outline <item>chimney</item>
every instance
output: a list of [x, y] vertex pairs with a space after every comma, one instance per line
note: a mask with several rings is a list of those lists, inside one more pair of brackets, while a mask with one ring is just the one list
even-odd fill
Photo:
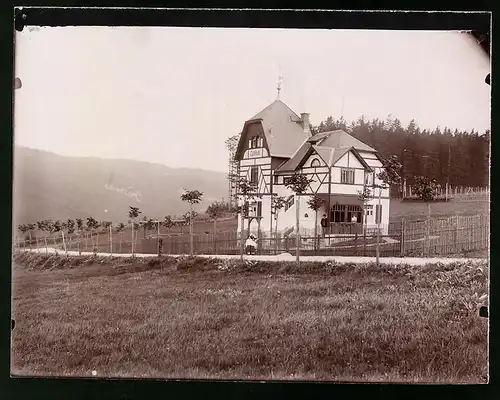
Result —
[[309, 117], [309, 113], [301, 113], [301, 118], [303, 129], [305, 133], [311, 134]]

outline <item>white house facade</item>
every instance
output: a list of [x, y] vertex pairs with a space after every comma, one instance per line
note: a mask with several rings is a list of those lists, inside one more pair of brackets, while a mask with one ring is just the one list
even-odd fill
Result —
[[[299, 116], [280, 100], [276, 100], [256, 115], [245, 122], [234, 158], [239, 162], [239, 175], [255, 185], [255, 192], [250, 199], [238, 196], [239, 205], [246, 203], [244, 229], [265, 238], [276, 231], [282, 236], [295, 233], [296, 207], [298, 202], [301, 235], [313, 234], [316, 225], [319, 232], [326, 235], [353, 234], [375, 231], [379, 217], [381, 233], [387, 234], [390, 207], [389, 190], [376, 188], [381, 184], [377, 177], [382, 168], [382, 159], [376, 150], [341, 130], [313, 134], [310, 130], [309, 114], [304, 113]], [[287, 180], [296, 173], [302, 173], [312, 180], [306, 193], [297, 197], [286, 185]], [[306, 203], [313, 195], [318, 196], [324, 201], [316, 214]], [[285, 206], [276, 213], [272, 206], [272, 196], [283, 196], [286, 200]], [[364, 203], [360, 195], [365, 187], [369, 187], [374, 197]], [[319, 222], [324, 215], [327, 219], [327, 227], [322, 229]], [[242, 229], [241, 218], [238, 218], [238, 232]]]

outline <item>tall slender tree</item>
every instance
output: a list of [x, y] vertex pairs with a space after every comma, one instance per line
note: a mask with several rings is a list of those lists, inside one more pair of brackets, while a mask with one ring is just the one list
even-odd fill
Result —
[[312, 195], [307, 202], [309, 208], [315, 212], [315, 220], [314, 235], [315, 239], [314, 241], [315, 245], [315, 250], [317, 250], [319, 246], [318, 227], [318, 210], [320, 209], [324, 202], [323, 198], [317, 195]]
[[215, 201], [209, 205], [206, 211], [206, 213], [209, 217], [209, 218], [213, 220], [213, 245], [215, 254], [217, 254], [216, 244], [217, 230], [216, 224], [217, 220], [221, 218], [225, 213], [227, 208], [225, 204], [221, 202]]
[[300, 246], [301, 242], [300, 235], [300, 196], [304, 194], [309, 186], [314, 180], [299, 172], [297, 172], [287, 180], [285, 186], [294, 192], [295, 196], [296, 218], [296, 258], [297, 264], [300, 264]]
[[416, 176], [415, 181], [414, 192], [420, 200], [424, 201], [427, 205], [427, 216], [426, 227], [425, 250], [427, 254], [429, 245], [428, 245], [430, 234], [431, 205], [431, 202], [435, 199], [437, 192], [437, 184], [435, 180], [431, 178], [424, 176]]
[[271, 198], [271, 211], [273, 216], [274, 214], [275, 226], [275, 244], [277, 247], [278, 243], [278, 233], [279, 215], [280, 211], [285, 207], [286, 201], [285, 196], [273, 195]]
[[[248, 181], [245, 177], [239, 178], [237, 183], [238, 191], [237, 193], [239, 201], [239, 205], [236, 209], [240, 215], [240, 223], [241, 227], [240, 232], [240, 260], [243, 261], [243, 256], [245, 252], [245, 233], [244, 224], [245, 218], [249, 217], [248, 213], [249, 209], [249, 202], [254, 199], [257, 195], [257, 187], [255, 183]], [[248, 236], [250, 233], [248, 231]]]
[[370, 187], [365, 185], [362, 191], [358, 191], [359, 197], [363, 204], [363, 232], [367, 231], [366, 230], [367, 222], [367, 208], [368, 204], [374, 197], [373, 193]]
[[190, 235], [190, 255], [192, 256], [194, 251], [193, 234], [193, 209], [195, 204], [199, 204], [202, 201], [203, 193], [197, 190], [190, 190], [184, 189], [185, 191], [181, 196], [181, 200], [189, 203], [190, 211], [189, 209], [190, 215], [189, 221]]
[[134, 247], [135, 241], [135, 237], [134, 232], [137, 227], [136, 226], [136, 218], [142, 213], [138, 207], [129, 206], [128, 217], [130, 218], [131, 222], [132, 242], [131, 247], [131, 251], [133, 258], [135, 255], [135, 245]]
[[376, 215], [377, 220], [376, 263], [379, 267], [380, 248], [380, 228], [382, 217], [382, 213], [381, 196], [382, 190], [387, 189], [394, 185], [399, 185], [400, 181], [399, 171], [401, 170], [401, 164], [397, 156], [395, 155], [382, 160], [382, 167], [380, 171], [376, 176], [381, 183], [374, 183], [374, 187], [379, 189], [378, 200], [378, 211]]

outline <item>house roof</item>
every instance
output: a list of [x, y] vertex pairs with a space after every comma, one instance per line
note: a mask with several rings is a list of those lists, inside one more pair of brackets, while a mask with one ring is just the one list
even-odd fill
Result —
[[333, 131], [325, 132], [315, 135], [308, 140], [314, 142], [320, 146], [333, 147], [352, 147], [359, 151], [359, 150], [363, 151], [376, 152], [376, 150], [352, 136], [342, 130], [335, 130]]
[[[373, 170], [360, 155], [358, 150], [373, 152], [377, 154], [376, 150], [353, 137], [341, 130], [319, 133], [307, 139], [291, 158], [277, 168], [275, 173], [284, 174], [294, 171], [299, 168], [302, 164], [313, 151], [319, 155], [328, 167], [331, 167], [350, 150], [366, 169]], [[334, 138], [329, 140], [332, 136]]]
[[[306, 139], [310, 137], [310, 133], [304, 131], [300, 117], [284, 103], [280, 100], [276, 100], [244, 123], [243, 133], [245, 131], [246, 125], [252, 122], [261, 122], [269, 151], [271, 156], [288, 158], [292, 157], [299, 147], [303, 144]], [[239, 153], [244, 139], [240, 139], [237, 153]]]
[[276, 168], [275, 173], [287, 172], [292, 172], [296, 170], [304, 159], [306, 159], [312, 150], [311, 146], [307, 143], [303, 143], [291, 158], [290, 158], [285, 162]]
[[323, 160], [327, 165], [329, 167], [333, 166], [336, 162], [350, 150], [353, 148], [351, 147], [340, 147], [338, 148], [322, 146], [312, 145], [312, 147], [316, 152]]

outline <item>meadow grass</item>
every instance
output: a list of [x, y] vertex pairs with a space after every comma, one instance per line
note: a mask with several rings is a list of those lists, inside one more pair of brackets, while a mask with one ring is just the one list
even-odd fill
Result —
[[77, 376], [118, 377], [222, 379], [285, 379], [381, 382], [462, 383], [486, 383], [488, 368], [488, 320], [478, 316], [479, 297], [488, 291], [488, 267], [469, 264], [410, 266], [339, 265], [331, 263], [279, 263], [187, 258], [130, 259], [51, 256], [25, 253], [15, 256], [13, 270], [13, 316], [16, 324], [12, 334], [11, 374], [30, 376]]

